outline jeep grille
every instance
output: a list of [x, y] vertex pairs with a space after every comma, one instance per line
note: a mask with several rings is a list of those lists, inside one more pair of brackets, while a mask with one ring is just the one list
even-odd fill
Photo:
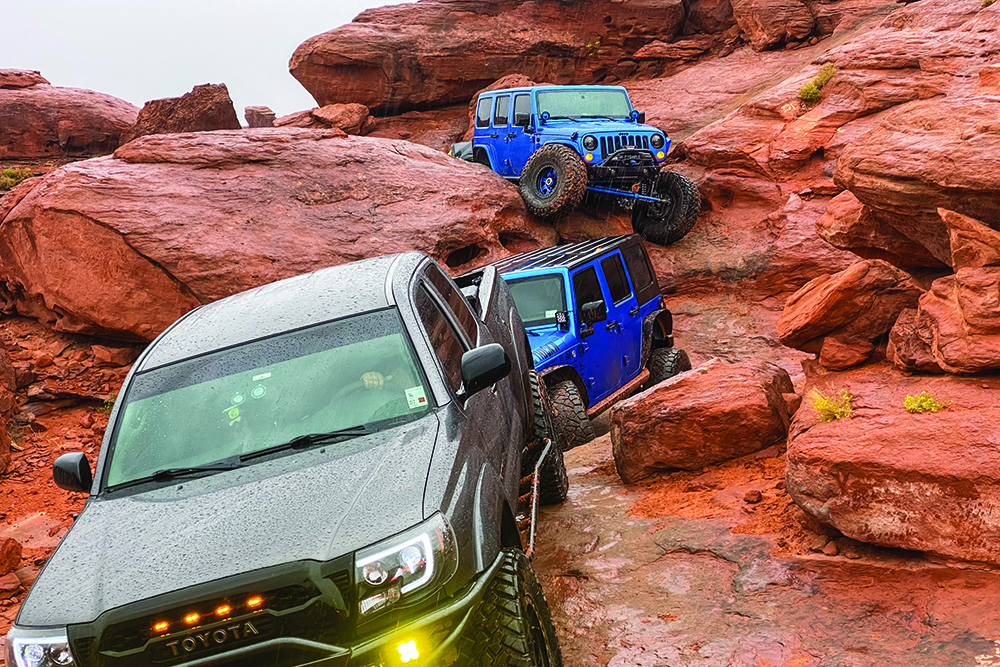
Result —
[[650, 148], [648, 135], [628, 135], [624, 137], [620, 135], [600, 136], [600, 142], [601, 154], [606, 157], [617, 150], [625, 147], [632, 146], [636, 148], [643, 148], [648, 150]]

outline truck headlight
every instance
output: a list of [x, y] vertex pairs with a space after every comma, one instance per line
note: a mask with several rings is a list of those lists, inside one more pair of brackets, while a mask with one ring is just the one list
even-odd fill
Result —
[[7, 638], [6, 663], [11, 667], [65, 667], [75, 665], [74, 659], [69, 647], [68, 639], [65, 631], [54, 630], [44, 630], [30, 631], [12, 627], [8, 633]]
[[596, 149], [598, 145], [598, 141], [593, 135], [588, 135], [583, 138], [582, 143], [584, 148], [589, 151], [592, 151]]
[[664, 145], [664, 137], [659, 134], [655, 134], [651, 137], [650, 142], [651, 146], [655, 149], [661, 149]]
[[457, 568], [457, 549], [453, 530], [441, 514], [437, 513], [425, 522], [385, 541], [358, 551], [355, 558], [355, 581], [357, 582], [360, 618], [364, 620], [399, 603], [417, 600], [434, 591], [453, 576]]

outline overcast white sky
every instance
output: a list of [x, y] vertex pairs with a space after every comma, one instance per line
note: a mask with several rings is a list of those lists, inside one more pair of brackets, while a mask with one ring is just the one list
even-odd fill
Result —
[[147, 100], [179, 96], [200, 83], [226, 83], [242, 123], [244, 106], [266, 105], [280, 115], [316, 106], [314, 100], [288, 72], [288, 61], [295, 48], [308, 38], [348, 22], [366, 8], [403, 3], [400, 0], [6, 0], [0, 13], [3, 35], [0, 68], [37, 69], [55, 86], [83, 88], [111, 94], [141, 107]]

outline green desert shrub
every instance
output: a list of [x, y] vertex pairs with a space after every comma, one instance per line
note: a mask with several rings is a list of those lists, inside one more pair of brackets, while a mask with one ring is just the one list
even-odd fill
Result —
[[836, 420], [850, 418], [853, 413], [852, 401], [854, 397], [845, 389], [841, 389], [835, 397], [826, 395], [818, 388], [814, 387], [809, 394], [809, 399], [812, 403], [822, 422], [830, 422]]
[[937, 412], [944, 409], [949, 406], [947, 402], [943, 402], [930, 395], [927, 391], [923, 391], [919, 395], [915, 396], [907, 395], [904, 400], [904, 406], [908, 413], [915, 414], [929, 412]]
[[11, 189], [24, 180], [33, 176], [33, 172], [27, 168], [5, 168], [0, 173], [0, 191], [6, 191]]
[[982, 0], [982, 7], [985, 8], [990, 6], [994, 4], [995, 0]]
[[830, 63], [825, 63], [818, 73], [810, 81], [800, 88], [798, 95], [800, 99], [806, 102], [815, 102], [819, 100], [821, 95], [820, 91], [833, 77], [837, 73], [838, 69]]

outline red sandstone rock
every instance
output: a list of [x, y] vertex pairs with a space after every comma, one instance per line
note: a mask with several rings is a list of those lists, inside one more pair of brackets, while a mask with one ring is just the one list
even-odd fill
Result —
[[0, 418], [0, 475], [6, 473], [12, 461], [12, 456], [10, 451], [11, 439], [7, 431], [7, 423], [5, 419]]
[[41, 84], [45, 85], [49, 85], [49, 81], [42, 77], [39, 71], [11, 69], [0, 69], [0, 89], [17, 89], [26, 88]]
[[21, 587], [19, 578], [12, 573], [0, 576], [0, 600], [8, 600], [20, 591]]
[[419, 3], [367, 10], [347, 25], [309, 39], [297, 48], [288, 64], [292, 73], [321, 105], [358, 102], [379, 113], [466, 102], [479, 90], [507, 74], [518, 72], [534, 80], [561, 83], [596, 83], [609, 69], [651, 40], [670, 41], [686, 20], [683, 0], [635, 0], [625, 3], [612, 0], [588, 0], [570, 3], [548, 0], [529, 3], [484, 3], [477, 0], [427, 0]]
[[14, 571], [20, 564], [22, 553], [22, 548], [19, 542], [12, 538], [7, 537], [0, 542], [0, 575], [5, 575]]
[[800, 0], [731, 0], [733, 15], [736, 22], [747, 36], [755, 50], [761, 51], [790, 40], [799, 40], [809, 35], [815, 26], [815, 19], [807, 6]]
[[334, 264], [415, 248], [429, 253], [458, 272], [519, 252], [556, 243], [553, 229], [529, 219], [517, 189], [487, 169], [408, 142], [346, 136], [340, 131], [263, 128], [252, 131], [224, 131], [143, 137], [119, 149], [114, 156], [70, 164], [50, 174], [0, 222], [0, 292], [22, 312], [49, 323], [58, 330], [146, 341], [193, 307], [245, 289]]
[[977, 220], [946, 209], [938, 209], [938, 213], [948, 229], [952, 256], [951, 266], [957, 270], [963, 268], [980, 268], [990, 266], [1000, 266], [1000, 232], [993, 230]]
[[96, 360], [95, 366], [101, 366], [118, 367], [130, 365], [138, 357], [140, 350], [130, 347], [112, 347], [100, 345], [93, 345], [91, 349]]
[[979, 70], [979, 92], [990, 94], [1000, 94], [1000, 65], [995, 64], [984, 67]]
[[658, 472], [673, 469], [693, 469], [731, 459], [762, 449], [782, 440], [787, 433], [789, 418], [783, 394], [794, 393], [789, 375], [777, 365], [757, 360], [729, 364], [714, 358], [698, 368], [674, 377], [613, 406], [611, 418], [611, 436], [616, 466], [619, 474], [625, 483], [635, 483]]
[[689, 4], [684, 30], [684, 34], [699, 33], [721, 33], [734, 25], [733, 10], [730, 0], [692, 0]]
[[[808, 384], [817, 384], [829, 394], [843, 388], [856, 397], [855, 415], [850, 419], [819, 423], [815, 411], [804, 406], [793, 420], [787, 455], [787, 489], [796, 503], [809, 513], [852, 538], [881, 545], [928, 552], [950, 558], [1000, 564], [1000, 519], [994, 509], [1000, 501], [1000, 409], [995, 406], [1000, 383], [996, 378], [906, 377], [885, 364], [848, 372], [810, 377]], [[903, 407], [904, 397], [925, 391], [951, 405], [940, 413], [908, 414]]]
[[918, 319], [918, 311], [914, 308], [908, 308], [901, 312], [889, 335], [886, 354], [886, 358], [898, 368], [908, 371], [915, 371], [935, 373], [943, 373], [942, 369], [935, 360], [932, 350], [933, 340], [933, 333], [928, 325], [922, 326]]
[[121, 136], [136, 120], [138, 109], [129, 103], [114, 97], [93, 91], [37, 84], [27, 87], [0, 91], [0, 159], [91, 155], [109, 153], [119, 146]]
[[402, 139], [427, 146], [436, 150], [447, 151], [453, 143], [464, 140], [463, 135], [469, 127], [465, 104], [426, 111], [410, 111], [398, 116], [379, 117], [375, 128], [365, 136], [393, 139]]
[[869, 360], [875, 347], [870, 341], [851, 337], [832, 335], [823, 338], [819, 354], [819, 363], [825, 368], [832, 370], [844, 370], [864, 363]]
[[[829, 351], [827, 359], [837, 368], [843, 368], [848, 356], [868, 357], [862, 351], [872, 352], [871, 342], [889, 331], [901, 311], [905, 308], [914, 306], [921, 293], [919, 286], [904, 272], [880, 260], [860, 260], [840, 274], [820, 276], [803, 287], [789, 298], [777, 326], [779, 340], [785, 345], [808, 352], [818, 352], [825, 348]], [[823, 338], [834, 336], [838, 341], [825, 344]], [[849, 354], [844, 346], [854, 348]]]
[[267, 127], [273, 127], [275, 119], [275, 112], [266, 106], [245, 106], [244, 115], [250, 128]]
[[149, 101], [145, 104], [133, 126], [122, 135], [121, 144], [126, 143], [140, 136], [171, 133], [193, 132], [242, 128], [225, 84], [204, 84], [195, 86], [192, 91], [176, 98], [167, 98]]
[[833, 246], [850, 251], [865, 259], [880, 259], [902, 268], [929, 267], [946, 267], [943, 263], [930, 254], [925, 247], [908, 238], [886, 221], [894, 215], [865, 206], [848, 190], [830, 200], [824, 215], [816, 223], [817, 233]]
[[353, 104], [338, 104], [328, 105], [312, 111], [312, 116], [328, 127], [341, 129], [348, 134], [361, 134], [366, 121], [369, 117], [369, 109], [363, 105], [351, 103]]

